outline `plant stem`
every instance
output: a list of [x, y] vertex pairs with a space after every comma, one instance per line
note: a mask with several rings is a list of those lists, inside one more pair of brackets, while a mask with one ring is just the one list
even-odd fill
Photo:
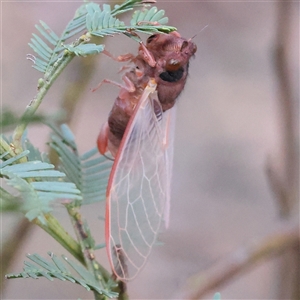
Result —
[[37, 219], [34, 220], [34, 223], [39, 226], [43, 229], [57, 241], [67, 250], [79, 261], [84, 264], [86, 263], [82, 254], [80, 245], [69, 235], [58, 221], [53, 215], [49, 214], [46, 214], [44, 215], [47, 220], [47, 225], [46, 225], [42, 223]]
[[[275, 180], [271, 185], [275, 194], [279, 207], [280, 216], [282, 220], [289, 220], [291, 223], [294, 219], [299, 220], [299, 127], [297, 101], [298, 96], [294, 92], [298, 87], [293, 85], [293, 74], [289, 57], [290, 51], [295, 44], [292, 35], [293, 22], [292, 13], [298, 7], [288, 1], [279, 1], [277, 8], [277, 16], [276, 23], [277, 27], [276, 34], [276, 39], [274, 45], [274, 65], [277, 77], [278, 93], [277, 91], [279, 118], [280, 116], [280, 134], [282, 167], [277, 170], [271, 166]], [[274, 287], [276, 287], [273, 297], [277, 299], [300, 299], [300, 242], [295, 247], [285, 252], [278, 262]], [[276, 161], [280, 161], [280, 157], [276, 157]]]
[[[60, 104], [60, 108], [58, 108], [64, 112], [64, 117], [57, 122], [55, 122], [57, 126], [61, 125], [66, 123], [72, 130], [77, 121], [74, 117], [74, 114], [78, 106], [83, 99], [82, 95], [83, 95], [86, 90], [91, 78], [95, 71], [97, 65], [95, 60], [100, 58], [95, 55], [91, 55], [84, 58], [79, 58], [74, 61], [72, 65], [73, 70], [76, 70], [76, 73], [71, 76], [64, 88], [65, 88], [62, 96], [62, 100]], [[59, 157], [55, 150], [50, 147], [48, 155], [51, 162], [53, 164], [56, 166], [59, 164]]]
[[27, 106], [25, 112], [21, 118], [21, 122], [16, 128], [13, 135], [13, 143], [16, 149], [16, 154], [22, 152], [21, 139], [24, 132], [31, 118], [34, 114], [40, 105], [42, 101], [49, 89], [60, 74], [73, 58], [74, 54], [66, 52], [59, 62], [57, 64], [50, 77], [45, 76], [43, 79], [39, 79], [38, 88], [38, 92], [36, 96], [30, 102]]
[[[244, 273], [248, 270], [256, 265], [276, 256], [283, 254], [292, 249], [299, 249], [299, 237], [298, 226], [294, 226], [282, 232], [276, 233], [267, 237], [258, 244], [256, 243], [240, 249], [225, 259], [216, 264], [211, 268], [188, 279], [186, 290], [186, 294], [182, 297], [185, 299], [201, 299], [209, 292], [217, 290], [223, 285], [231, 280], [238, 275]], [[280, 299], [291, 299], [289, 298], [277, 298]]]
[[10, 145], [4, 140], [2, 136], [0, 136], [0, 155], [6, 153], [4, 152], [8, 152], [8, 153], [6, 156], [5, 155], [6, 159], [8, 159], [15, 156], [15, 153], [14, 153], [12, 148], [11, 145]]
[[[67, 209], [70, 216], [73, 227], [80, 245], [86, 267], [92, 273], [93, 273], [96, 280], [98, 282], [102, 285], [109, 280], [110, 276], [109, 272], [102, 266], [96, 261], [93, 246], [93, 240], [89, 232], [86, 227], [83, 223], [81, 215], [78, 207], [67, 206]], [[103, 300], [106, 297], [103, 295], [101, 295], [94, 291], [95, 299]]]

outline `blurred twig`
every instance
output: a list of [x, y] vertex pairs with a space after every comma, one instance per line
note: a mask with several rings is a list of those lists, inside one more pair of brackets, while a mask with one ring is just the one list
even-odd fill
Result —
[[299, 237], [298, 226], [293, 227], [293, 228], [280, 233], [273, 234], [272, 236], [267, 237], [259, 243], [256, 243], [247, 247], [241, 248], [221, 262], [213, 267], [190, 278], [187, 285], [187, 291], [183, 298], [184, 299], [199, 299], [209, 292], [211, 292], [220, 288], [220, 286], [224, 284], [252, 268], [265, 260], [280, 254], [288, 249], [295, 247], [299, 247]]
[[280, 217], [289, 218], [293, 212], [298, 213], [297, 207], [299, 195], [299, 167], [298, 150], [297, 113], [296, 100], [293, 94], [293, 88], [291, 75], [289, 65], [288, 54], [291, 44], [291, 16], [294, 8], [296, 8], [293, 3], [286, 1], [280, 1], [278, 4], [278, 13], [276, 38], [274, 48], [274, 66], [277, 77], [278, 95], [278, 108], [280, 120], [280, 131], [281, 153], [282, 157], [273, 161], [282, 161], [282, 165], [278, 168], [270, 159], [267, 163], [267, 170], [272, 190], [274, 193], [279, 206]]
[[[238, 251], [221, 263], [206, 271], [192, 277], [189, 281], [188, 287], [189, 289], [184, 299], [199, 299], [207, 293], [217, 289], [221, 286], [260, 262], [264, 261], [272, 256], [282, 254], [279, 258], [277, 277], [274, 286], [275, 293], [271, 299], [300, 299], [300, 248], [298, 223], [299, 213], [299, 150], [297, 145], [299, 144], [297, 126], [296, 100], [293, 94], [293, 88], [291, 75], [289, 71], [288, 51], [290, 46], [290, 26], [293, 9], [297, 8], [294, 3], [286, 1], [278, 1], [278, 10], [277, 27], [274, 56], [274, 64], [277, 77], [278, 87], [278, 102], [281, 126], [280, 125], [281, 153], [282, 157], [267, 161], [267, 173], [271, 188], [278, 204], [279, 215], [290, 223], [294, 222], [295, 217], [297, 225], [288, 231], [268, 237], [258, 245], [245, 248]], [[275, 166], [275, 162], [282, 161], [281, 165]]]
[[[73, 68], [77, 72], [73, 72], [70, 76], [70, 79], [67, 84], [64, 91], [60, 105], [65, 114], [65, 118], [56, 124], [60, 125], [64, 123], [68, 124], [71, 129], [74, 125], [75, 121], [73, 119], [75, 111], [79, 104], [82, 99], [82, 95], [86, 90], [89, 83], [96, 68], [96, 60], [98, 57], [93, 55], [83, 58], [79, 58], [74, 61]], [[51, 162], [56, 166], [58, 162], [58, 158], [56, 153], [51, 147], [49, 150], [49, 157]]]
[[[291, 222], [295, 217], [299, 223], [299, 142], [297, 121], [298, 117], [297, 110], [296, 97], [293, 92], [292, 75], [290, 72], [288, 55], [291, 48], [291, 24], [293, 11], [299, 7], [298, 4], [287, 1], [278, 1], [278, 7], [277, 28], [275, 44], [274, 63], [278, 85], [278, 110], [280, 115], [281, 141], [281, 146], [282, 164], [280, 169], [276, 168], [269, 160], [267, 167], [271, 188], [275, 195], [278, 204], [279, 214], [282, 219], [286, 219]], [[281, 256], [278, 263], [274, 287], [275, 292], [272, 298], [279, 299], [300, 299], [300, 247], [298, 243], [298, 246], [290, 249]], [[280, 157], [275, 160], [280, 161]]]
[[18, 249], [21, 249], [22, 243], [25, 241], [29, 234], [31, 229], [33, 228], [32, 223], [31, 223], [26, 219], [22, 217], [22, 218], [16, 226], [13, 232], [7, 239], [3, 245], [1, 247], [1, 256], [0, 260], [1, 264], [0, 273], [0, 290], [2, 294], [5, 286], [4, 281], [5, 277], [4, 276], [9, 268], [14, 258], [17, 253]]
[[[75, 109], [79, 103], [80, 99], [82, 99], [82, 95], [85, 90], [92, 75], [94, 73], [96, 56], [91, 56], [84, 59], [77, 59], [78, 63], [78, 66], [75, 66], [76, 74], [69, 80], [69, 84], [66, 86], [64, 94], [62, 98], [61, 105], [62, 110], [65, 111], [65, 120], [59, 120], [60, 124], [66, 122], [70, 123], [74, 114]], [[29, 234], [30, 229], [32, 228], [31, 223], [26, 219], [22, 219], [17, 225], [12, 236], [11, 235], [2, 247], [1, 256], [0, 255], [1, 265], [1, 269], [2, 275], [0, 281], [0, 289], [2, 293], [5, 286], [3, 283], [4, 276], [8, 271], [11, 262], [14, 258], [21, 244], [26, 238]], [[56, 160], [56, 158], [51, 157], [51, 153], [48, 155], [52, 158], [52, 162]]]

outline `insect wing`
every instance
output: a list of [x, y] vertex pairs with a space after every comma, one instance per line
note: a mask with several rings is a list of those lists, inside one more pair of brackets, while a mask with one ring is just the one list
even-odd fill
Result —
[[165, 132], [166, 156], [166, 174], [167, 178], [166, 180], [167, 184], [166, 189], [166, 201], [164, 211], [164, 221], [166, 228], [169, 226], [170, 204], [171, 182], [172, 176], [173, 162], [174, 138], [175, 130], [176, 110], [176, 106], [173, 106], [173, 107], [165, 112], [164, 113], [164, 119], [165, 125], [164, 123]]
[[160, 227], [162, 218], [167, 219], [165, 212], [166, 204], [169, 200], [170, 194], [170, 179], [172, 150], [170, 151], [171, 144], [168, 140], [169, 113], [163, 113], [155, 91], [156, 85], [153, 80], [149, 82], [128, 124], [114, 163], [110, 176], [107, 191], [106, 220], [106, 240], [107, 250], [111, 266], [118, 279], [125, 281], [133, 279], [144, 265], [150, 253]]

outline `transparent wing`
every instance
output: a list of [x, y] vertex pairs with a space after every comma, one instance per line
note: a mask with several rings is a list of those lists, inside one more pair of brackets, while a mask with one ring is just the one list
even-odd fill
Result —
[[155, 91], [156, 87], [154, 80], [148, 82], [148, 84], [127, 127], [113, 166], [107, 190], [106, 223], [106, 245], [111, 266], [118, 279], [125, 281], [133, 279], [144, 265], [156, 240], [157, 234], [160, 228], [162, 218], [168, 220], [168, 212], [170, 193], [172, 142], [169, 138], [170, 134], [172, 112], [163, 113]]

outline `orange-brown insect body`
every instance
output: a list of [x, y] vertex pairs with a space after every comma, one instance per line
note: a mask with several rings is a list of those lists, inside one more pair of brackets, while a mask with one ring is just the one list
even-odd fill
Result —
[[188, 72], [189, 64], [189, 60], [195, 53], [197, 49], [196, 45], [192, 42], [183, 38], [176, 32], [173, 32], [167, 35], [160, 34], [153, 35], [148, 38], [146, 46], [149, 51], [153, 56], [156, 62], [155, 67], [150, 69], [152, 73], [147, 75], [155, 78], [157, 85], [158, 97], [164, 111], [171, 108], [175, 103], [175, 101], [184, 88]]
[[115, 156], [130, 118], [150, 78], [154, 78], [157, 84], [158, 97], [164, 112], [173, 107], [177, 98], [183, 89], [188, 75], [189, 59], [193, 56], [196, 51], [196, 45], [190, 40], [183, 39], [176, 31], [169, 34], [155, 34], [149, 37], [146, 44], [140, 43], [139, 52], [137, 56], [127, 55], [125, 60], [130, 59], [132, 65], [123, 78], [125, 85], [121, 89], [111, 111], [107, 122], [102, 129], [98, 139], [98, 148], [103, 155], [108, 149], [114, 157]]

